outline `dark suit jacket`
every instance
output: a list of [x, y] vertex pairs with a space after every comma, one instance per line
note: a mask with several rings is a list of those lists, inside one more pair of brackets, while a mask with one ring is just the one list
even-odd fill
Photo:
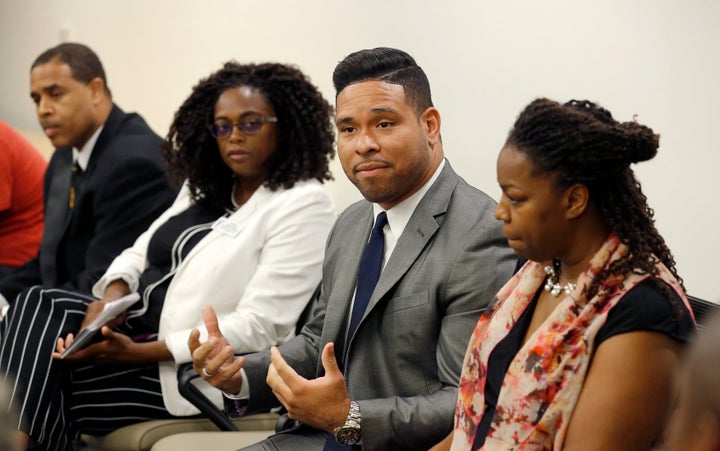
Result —
[[[19, 292], [32, 285], [40, 285], [90, 293], [92, 286], [105, 271], [115, 256], [131, 245], [139, 234], [146, 230], [150, 223], [171, 204], [176, 191], [168, 186], [161, 154], [161, 138], [151, 130], [142, 117], [134, 113], [127, 114], [113, 104], [113, 109], [99, 136], [84, 174], [84, 187], [77, 197], [70, 217], [63, 223], [50, 223], [46, 214], [43, 241], [48, 240], [51, 233], [60, 234], [55, 251], [54, 266], [49, 261], [50, 277], [42, 277], [40, 263], [41, 255], [18, 268], [0, 281], [0, 292], [11, 304]], [[61, 162], [71, 160], [72, 148], [57, 148], [51, 158], [45, 177], [45, 206], [47, 214], [49, 192], [54, 177], [62, 177], [69, 168]]]
[[[347, 321], [356, 283], [359, 261], [373, 223], [372, 205], [364, 200], [352, 205], [340, 216], [329, 238], [324, 262], [319, 314], [308, 323], [299, 336], [279, 348], [291, 367], [308, 379], [323, 374], [320, 352], [327, 342], [334, 342], [338, 361], [342, 364], [351, 399], [359, 401], [362, 418], [362, 448], [371, 450], [427, 449], [451, 432], [461, 366], [469, 338], [480, 314], [511, 275], [517, 261], [502, 235], [500, 223], [493, 216], [495, 202], [484, 193], [468, 185], [446, 162], [445, 168], [415, 210], [381, 275], [365, 315], [351, 343], [345, 343]], [[265, 382], [270, 355], [264, 352], [248, 356], [245, 368], [250, 390], [248, 411], [262, 411], [277, 403]]]

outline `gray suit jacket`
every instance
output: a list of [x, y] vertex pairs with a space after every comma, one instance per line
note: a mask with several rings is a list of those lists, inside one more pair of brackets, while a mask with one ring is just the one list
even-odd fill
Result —
[[[351, 399], [359, 401], [362, 418], [362, 448], [367, 449], [426, 449], [443, 438], [451, 431], [459, 376], [468, 340], [480, 314], [511, 275], [517, 260], [503, 237], [500, 224], [493, 216], [495, 202], [485, 194], [469, 185], [448, 164], [417, 207], [383, 270], [366, 312], [351, 342], [346, 344], [346, 331], [350, 305], [354, 294], [359, 261], [373, 224], [372, 204], [363, 200], [351, 206], [337, 219], [327, 243], [318, 313], [305, 327], [299, 336], [279, 348], [291, 366], [304, 377], [312, 378], [323, 374], [320, 352], [327, 342], [334, 342], [338, 361], [342, 365]], [[265, 383], [270, 354], [264, 352], [248, 356], [245, 368], [250, 389], [249, 412], [264, 410], [278, 403]]]

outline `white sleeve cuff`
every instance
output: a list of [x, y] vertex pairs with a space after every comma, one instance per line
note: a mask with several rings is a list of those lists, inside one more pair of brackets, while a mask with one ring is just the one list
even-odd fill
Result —
[[0, 294], [0, 320], [4, 317], [10, 305], [3, 295]]
[[126, 273], [117, 273], [113, 274], [106, 274], [93, 286], [92, 291], [95, 296], [99, 298], [102, 298], [109, 284], [119, 279], [121, 279], [127, 283], [129, 288], [130, 292], [136, 292], [139, 286], [139, 282], [137, 279]]
[[230, 399], [238, 399], [242, 400], [249, 399], [250, 395], [249, 385], [247, 382], [247, 377], [244, 368], [241, 368], [240, 371], [243, 383], [242, 382], [241, 388], [238, 394], [231, 394], [224, 392], [223, 393], [224, 396]]

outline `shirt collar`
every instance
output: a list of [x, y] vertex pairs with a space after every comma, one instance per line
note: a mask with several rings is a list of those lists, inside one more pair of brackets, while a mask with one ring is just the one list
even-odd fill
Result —
[[79, 151], [77, 148], [73, 147], [72, 151], [73, 155], [73, 162], [77, 162], [80, 167], [83, 171], [86, 171], [91, 155], [96, 143], [99, 136], [104, 127], [102, 124], [88, 140], [83, 147]]
[[[417, 206], [439, 176], [445, 165], [444, 157], [440, 164], [430, 179], [415, 193], [397, 205], [386, 211], [388, 221], [388, 225], [395, 239], [399, 239]], [[385, 211], [379, 204], [373, 203], [373, 212], [375, 219], [380, 212]]]

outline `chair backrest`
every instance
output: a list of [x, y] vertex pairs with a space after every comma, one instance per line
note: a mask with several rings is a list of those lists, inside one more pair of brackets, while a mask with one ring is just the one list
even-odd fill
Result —
[[693, 311], [697, 325], [698, 333], [702, 333], [707, 320], [712, 316], [713, 312], [720, 311], [720, 304], [698, 298], [697, 297], [688, 295], [687, 297]]

